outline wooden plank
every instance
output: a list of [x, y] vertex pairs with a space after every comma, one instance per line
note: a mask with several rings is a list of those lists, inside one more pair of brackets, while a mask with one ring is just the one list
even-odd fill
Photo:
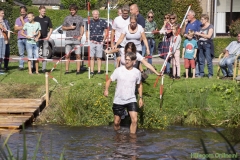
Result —
[[11, 115], [7, 114], [9, 115], [4, 115], [4, 116], [1, 114], [0, 113], [0, 118], [23, 118], [32, 117], [28, 115]]
[[6, 137], [9, 135], [11, 135], [15, 133], [17, 133], [21, 130], [13, 129], [0, 129], [0, 135]]
[[30, 119], [32, 117], [28, 116], [30, 117], [18, 118], [13, 117], [9, 118], [0, 118], [0, 124], [5, 123], [10, 123], [15, 122], [13, 123], [18, 122], [22, 122], [20, 123], [24, 122], [24, 123]]
[[5, 108], [31, 108], [36, 107], [34, 108], [39, 108], [40, 104], [39, 105], [37, 104], [28, 104], [24, 105], [20, 104], [16, 105], [18, 104], [12, 105], [14, 104], [4, 105], [0, 104], [0, 109]]
[[0, 128], [21, 128], [19, 127], [23, 124], [20, 122], [16, 122], [14, 123], [7, 123], [1, 124], [0, 122]]
[[2, 108], [0, 109], [0, 113], [20, 113], [29, 112], [27, 113], [31, 112], [32, 113], [36, 111], [38, 109], [35, 107], [31, 107], [33, 108], [28, 107], [30, 108]]
[[43, 103], [41, 102], [31, 102], [27, 103], [25, 102], [23, 103], [19, 102], [15, 103], [11, 102], [7, 103], [3, 102], [5, 103], [0, 102], [0, 107], [5, 106], [12, 106], [23, 105], [27, 106], [32, 105], [37, 105], [39, 106]]
[[20, 102], [24, 103], [22, 102], [28, 102], [26, 103], [31, 102], [42, 102], [41, 99], [27, 99], [21, 98], [23, 99], [19, 98], [12, 98], [10, 99], [0, 99], [0, 103], [7, 103], [11, 102], [12, 103], [20, 103], [18, 102], [22, 103]]

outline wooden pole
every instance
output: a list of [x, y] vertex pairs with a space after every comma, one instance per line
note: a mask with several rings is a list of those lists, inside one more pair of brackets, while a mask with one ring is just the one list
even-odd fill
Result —
[[49, 85], [48, 76], [48, 72], [46, 72], [45, 74], [45, 78], [46, 92], [45, 98], [46, 100], [46, 107], [48, 107], [49, 103]]

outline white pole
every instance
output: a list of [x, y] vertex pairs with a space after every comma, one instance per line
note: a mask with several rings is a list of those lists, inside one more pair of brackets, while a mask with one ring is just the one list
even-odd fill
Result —
[[217, 0], [214, 0], [214, 39], [216, 36], [216, 32], [217, 18]]
[[48, 72], [45, 73], [45, 78], [46, 92], [46, 96], [45, 94], [46, 102], [46, 107], [48, 107], [49, 103], [49, 87], [48, 76]]

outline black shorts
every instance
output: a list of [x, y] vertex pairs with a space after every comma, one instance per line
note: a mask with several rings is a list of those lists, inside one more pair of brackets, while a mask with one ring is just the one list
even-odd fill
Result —
[[117, 104], [113, 104], [112, 110], [113, 110], [114, 115], [117, 115], [121, 117], [123, 114], [124, 116], [124, 111], [126, 107], [128, 112], [131, 111], [139, 112], [138, 111], [138, 106], [136, 102], [132, 102], [127, 104], [121, 105]]

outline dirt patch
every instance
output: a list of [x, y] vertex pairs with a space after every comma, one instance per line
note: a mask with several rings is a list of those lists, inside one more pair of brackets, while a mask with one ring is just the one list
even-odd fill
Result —
[[26, 84], [11, 84], [7, 83], [9, 84], [0, 84], [0, 98], [39, 98], [43, 95], [44, 95], [45, 90], [45, 86], [43, 85], [36, 85], [30, 84], [32, 85]]

